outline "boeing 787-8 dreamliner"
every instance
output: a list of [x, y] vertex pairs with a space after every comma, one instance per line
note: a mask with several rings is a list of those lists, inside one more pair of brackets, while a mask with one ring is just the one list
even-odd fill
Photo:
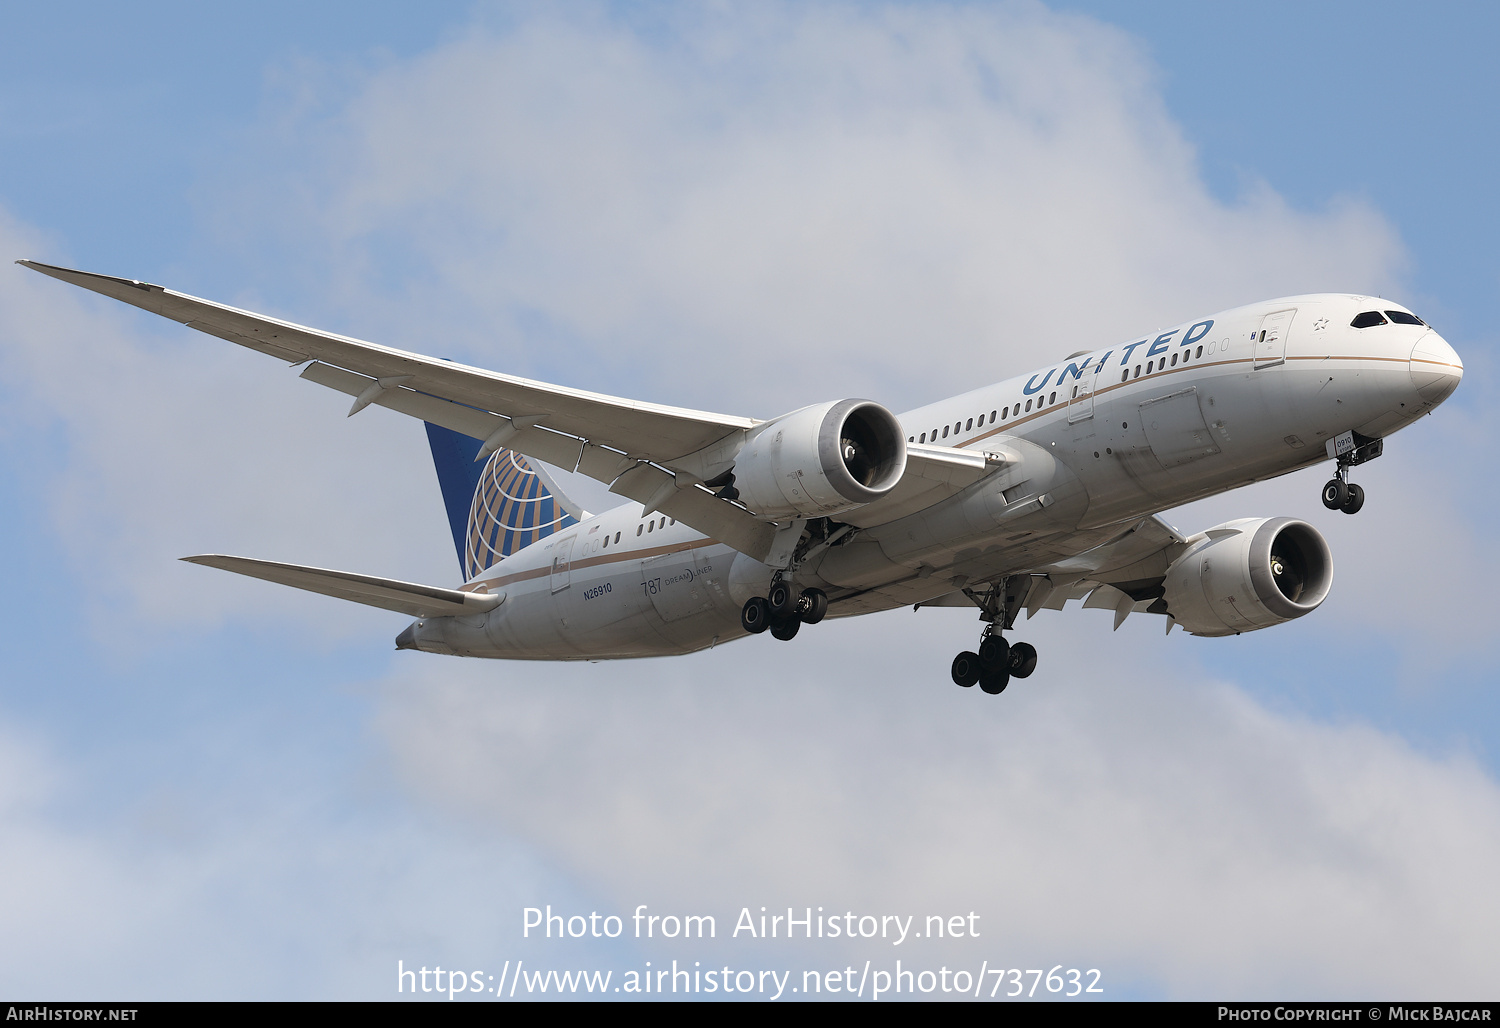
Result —
[[[1250, 304], [1102, 349], [1075, 353], [1047, 367], [897, 415], [871, 399], [835, 399], [766, 420], [663, 406], [536, 382], [317, 331], [141, 282], [23, 261], [24, 266], [304, 367], [300, 377], [354, 397], [350, 415], [374, 404], [423, 419], [465, 581], [453, 589], [222, 554], [186, 560], [411, 615], [397, 647], [479, 657], [546, 660], [603, 659], [687, 653], [763, 631], [789, 642], [803, 625], [906, 605], [971, 607], [984, 624], [978, 646], [953, 658], [952, 680], [994, 694], [1036, 669], [1036, 649], [1007, 639], [1021, 610], [1061, 609], [1070, 598], [1115, 611], [1115, 628], [1132, 612], [1153, 613], [1194, 635], [1221, 636], [1265, 628], [1311, 613], [1328, 594], [1333, 579], [1330, 548], [1311, 524], [1287, 517], [1241, 519], [1185, 536], [1155, 515], [1165, 509], [1329, 460], [1335, 469], [1321, 496], [1326, 506], [1354, 515], [1366, 500], [1349, 469], [1381, 454], [1384, 438], [1436, 408], [1460, 383], [1463, 362], [1437, 333], [1399, 304], [1362, 295], [1314, 294]], [[552, 482], [546, 464], [597, 479], [629, 502], [595, 515], [579, 508]]]

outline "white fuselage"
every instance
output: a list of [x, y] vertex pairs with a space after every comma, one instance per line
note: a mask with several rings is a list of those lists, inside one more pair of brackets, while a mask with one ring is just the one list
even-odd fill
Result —
[[[912, 443], [1002, 452], [1005, 466], [957, 495], [877, 525], [861, 526], [858, 510], [837, 519], [860, 529], [798, 567], [797, 586], [824, 588], [832, 601], [830, 616], [844, 616], [933, 599], [966, 584], [1039, 568], [1081, 553], [1118, 533], [1120, 525], [1171, 507], [1328, 460], [1330, 440], [1349, 431], [1382, 438], [1425, 414], [1452, 392], [1463, 370], [1457, 354], [1428, 326], [1392, 324], [1356, 329], [1349, 322], [1362, 311], [1403, 309], [1387, 301], [1343, 294], [1317, 294], [1252, 304], [1078, 357], [903, 414], [900, 420]], [[416, 648], [475, 656], [528, 659], [596, 659], [685, 653], [743, 636], [739, 611], [748, 597], [764, 594], [773, 570], [671, 519], [628, 503], [513, 553], [464, 586], [506, 596], [495, 610], [470, 617], [425, 619], [412, 626]]]

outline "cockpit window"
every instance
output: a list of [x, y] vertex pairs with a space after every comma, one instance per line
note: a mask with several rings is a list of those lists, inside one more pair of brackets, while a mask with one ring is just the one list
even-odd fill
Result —
[[1377, 311], [1369, 311], [1358, 314], [1351, 322], [1351, 327], [1358, 328], [1364, 328], [1382, 325], [1387, 323], [1386, 319]]
[[1401, 311], [1386, 311], [1385, 314], [1394, 324], [1415, 325], [1420, 326], [1426, 324], [1421, 319], [1412, 314]]

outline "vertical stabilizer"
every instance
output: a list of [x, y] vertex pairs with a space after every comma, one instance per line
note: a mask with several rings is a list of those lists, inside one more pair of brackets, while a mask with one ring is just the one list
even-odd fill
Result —
[[538, 473], [520, 453], [504, 448], [496, 449], [483, 463], [475, 460], [482, 442], [430, 423], [425, 424], [452, 534], [465, 579], [473, 578], [506, 556], [587, 516], [581, 509], [564, 498], [549, 477]]

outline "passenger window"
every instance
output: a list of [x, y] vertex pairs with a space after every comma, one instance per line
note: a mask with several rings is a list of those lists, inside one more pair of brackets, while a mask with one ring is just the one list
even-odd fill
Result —
[[621, 534], [618, 530], [614, 535], [614, 541], [616, 545], [620, 542]]
[[667, 518], [664, 516], [660, 518], [659, 527], [666, 528]]
[[1078, 393], [1078, 388], [1079, 388], [1076, 384], [1072, 387], [1071, 398], [1076, 398]]
[[1027, 399], [1025, 407], [1025, 411], [1029, 412], [1032, 408], [1033, 400]]
[[953, 427], [954, 434], [957, 435], [961, 431], [962, 421], [954, 423], [956, 424]]
[[647, 523], [646, 527], [646, 531], [649, 533], [653, 531], [655, 526], [654, 520]]
[[1130, 375], [1130, 370], [1131, 369], [1127, 368], [1122, 371], [1122, 377], [1121, 379], [1122, 383], [1128, 380]]
[[1148, 375], [1153, 372], [1154, 361], [1148, 361], [1146, 368], [1146, 372]]
[[1001, 418], [1002, 420], [1006, 419], [1009, 415], [1009, 407], [1001, 409]]
[[946, 439], [949, 434], [949, 428], [945, 425], [942, 433], [942, 437]]
[[1203, 353], [1203, 348], [1201, 345], [1197, 347], [1195, 354], [1195, 359], [1202, 357]]
[[1386, 319], [1377, 311], [1369, 311], [1358, 314], [1351, 322], [1351, 327], [1360, 329], [1380, 325], [1387, 324]]
[[1055, 391], [1050, 394], [1049, 401], [1048, 399], [1049, 404], [1056, 404], [1056, 393]]
[[644, 529], [644, 525], [638, 525], [637, 530], [637, 535], [638, 537], [642, 535]]
[[1423, 325], [1424, 323], [1414, 315], [1400, 311], [1386, 311], [1385, 314], [1394, 324], [1417, 325]]
[[1174, 353], [1171, 360], [1171, 366], [1176, 366], [1178, 361], [1178, 355]]
[[966, 430], [972, 430], [973, 426], [973, 419], [969, 419], [966, 426]]
[[674, 525], [675, 525], [675, 518], [669, 520], [669, 524]]
[[920, 438], [920, 442], [925, 444], [927, 437], [927, 432], [922, 432]]
[[1141, 366], [1135, 366], [1133, 378], [1139, 378], [1141, 373]]

